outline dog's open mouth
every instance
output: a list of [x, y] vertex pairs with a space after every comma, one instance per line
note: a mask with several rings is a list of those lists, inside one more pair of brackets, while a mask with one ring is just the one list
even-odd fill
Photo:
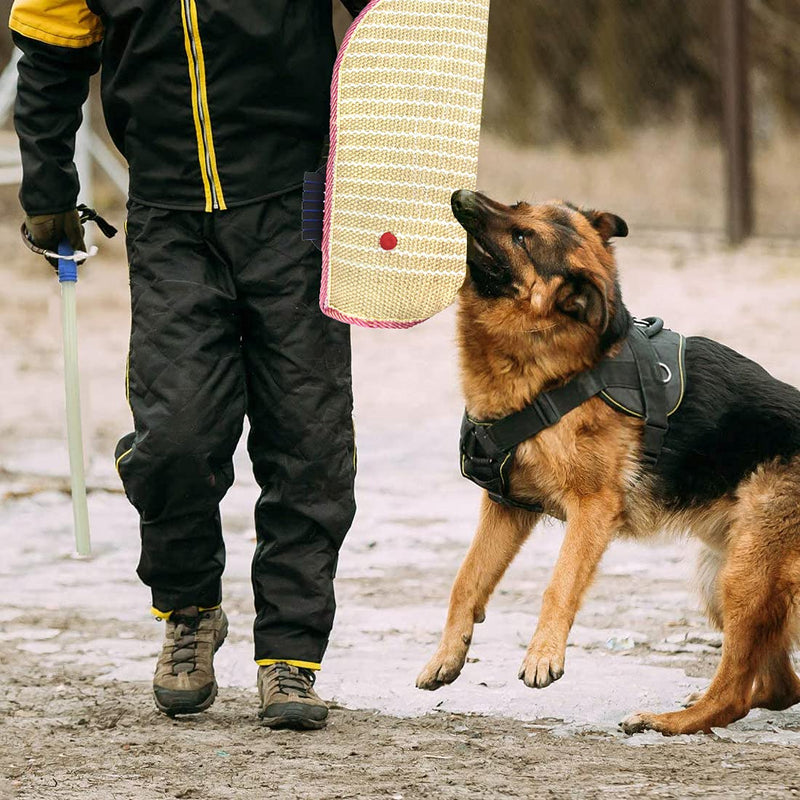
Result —
[[480, 241], [474, 234], [468, 233], [467, 256], [467, 264], [471, 270], [476, 270], [492, 276], [499, 276], [508, 270], [508, 266], [491, 251], [490, 247]]

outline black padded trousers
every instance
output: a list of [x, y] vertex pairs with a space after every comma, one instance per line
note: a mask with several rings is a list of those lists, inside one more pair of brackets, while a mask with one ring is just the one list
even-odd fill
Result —
[[300, 194], [299, 190], [239, 208], [211, 213], [168, 210], [130, 203], [127, 230], [132, 316], [127, 392], [136, 430], [119, 441], [116, 464], [128, 498], [140, 514], [142, 552], [137, 574], [152, 590], [153, 607], [164, 613], [190, 605], [212, 607], [221, 602], [221, 578], [225, 561], [219, 504], [234, 479], [232, 457], [247, 413], [250, 424], [248, 449], [261, 492], [255, 514], [257, 542], [252, 567], [256, 611], [255, 659], [281, 659], [319, 664], [326, 648], [335, 610], [333, 580], [339, 549], [354, 516], [355, 447], [353, 438], [349, 327], [324, 316], [319, 309], [320, 253], [300, 237]]

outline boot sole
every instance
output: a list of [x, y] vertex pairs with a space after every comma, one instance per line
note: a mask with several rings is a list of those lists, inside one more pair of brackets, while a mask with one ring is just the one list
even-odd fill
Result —
[[161, 703], [158, 699], [154, 692], [154, 701], [158, 710], [170, 717], [200, 713], [208, 709], [215, 701], [217, 694], [217, 684], [215, 682], [209, 695], [201, 704], [188, 704], [184, 706], [179, 703], [175, 703], [168, 706]]
[[[215, 679], [210, 694], [201, 704], [187, 704], [185, 707], [178, 703], [167, 706], [160, 702], [154, 691], [153, 695], [155, 704], [158, 710], [171, 718], [180, 715], [188, 715], [200, 713], [208, 709], [214, 702], [218, 693], [218, 687]], [[215, 654], [224, 643], [228, 633], [227, 617], [225, 627], [221, 631], [221, 638], [214, 650]]]
[[327, 719], [321, 720], [314, 720], [303, 717], [292, 715], [285, 715], [278, 717], [262, 717], [261, 722], [262, 726], [274, 729], [309, 730], [318, 730], [327, 726]]
[[[328, 717], [327, 712], [322, 719], [315, 719], [306, 713], [313, 707], [306, 704], [294, 702], [281, 704], [280, 713], [268, 715], [263, 708], [259, 713], [259, 717], [263, 726], [275, 729], [318, 730], [326, 726]], [[319, 710], [318, 706], [313, 708]]]

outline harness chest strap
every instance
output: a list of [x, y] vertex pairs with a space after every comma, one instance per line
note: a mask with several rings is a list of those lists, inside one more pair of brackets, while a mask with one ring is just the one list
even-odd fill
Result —
[[538, 434], [543, 430], [556, 424], [564, 415], [573, 410], [604, 389], [607, 384], [593, 371], [578, 375], [566, 385], [539, 395], [532, 403], [521, 410], [487, 425], [482, 425], [476, 429], [476, 435], [481, 442], [491, 445], [497, 452], [510, 450], [522, 442]]

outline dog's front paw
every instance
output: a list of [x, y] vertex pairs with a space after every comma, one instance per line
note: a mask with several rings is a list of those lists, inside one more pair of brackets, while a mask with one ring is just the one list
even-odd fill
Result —
[[635, 712], [618, 724], [624, 733], [630, 735], [648, 730], [658, 730], [658, 728], [654, 723], [654, 719], [655, 715], [645, 712]]
[[545, 688], [562, 677], [564, 673], [564, 654], [531, 652], [527, 654], [519, 671], [518, 677], [529, 687], [536, 688]]
[[460, 673], [466, 660], [466, 648], [455, 651], [439, 650], [421, 672], [416, 681], [417, 688], [427, 690], [435, 690], [456, 680]]

